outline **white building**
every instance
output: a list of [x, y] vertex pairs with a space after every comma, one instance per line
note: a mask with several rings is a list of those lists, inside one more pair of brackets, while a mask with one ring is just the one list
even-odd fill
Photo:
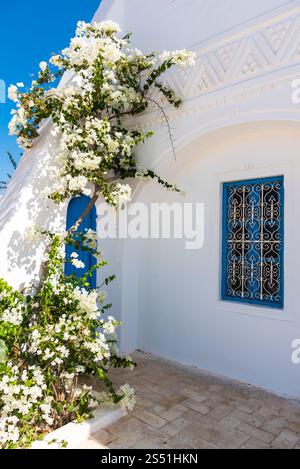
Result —
[[[300, 106], [292, 101], [292, 83], [300, 74], [300, 0], [254, 0], [250, 2], [235, 0], [103, 0], [95, 16], [95, 20], [111, 19], [118, 22], [124, 31], [133, 31], [133, 44], [145, 51], [188, 48], [197, 53], [196, 65], [189, 73], [175, 70], [166, 77], [167, 81], [185, 101], [179, 110], [168, 110], [176, 144], [177, 160], [173, 158], [166, 130], [159, 114], [153, 112], [139, 118], [139, 123], [155, 130], [155, 137], [140, 149], [139, 159], [168, 180], [185, 189], [186, 197], [165, 191], [153, 183], [141, 184], [134, 193], [134, 202], [200, 202], [205, 204], [205, 243], [201, 250], [186, 250], [184, 240], [111, 240], [105, 242], [105, 257], [110, 261], [110, 271], [118, 275], [118, 280], [110, 287], [110, 298], [114, 305], [114, 315], [122, 320], [121, 345], [123, 352], [129, 352], [138, 349], [246, 382], [283, 394], [300, 397], [300, 368], [291, 361], [292, 342], [300, 336], [299, 277], [300, 253], [297, 248], [300, 213]], [[42, 225], [51, 214], [50, 225], [65, 227], [66, 206], [58, 210], [42, 193], [56, 147], [49, 124], [42, 130], [39, 142], [23, 159], [0, 205], [0, 241], [1, 251], [0, 274], [16, 286], [36, 274], [38, 263], [37, 246], [24, 240], [24, 230], [28, 222]], [[221, 240], [227, 237], [236, 247], [230, 250]], [[248, 210], [254, 200], [254, 212]], [[258, 208], [264, 203], [263, 213]]]

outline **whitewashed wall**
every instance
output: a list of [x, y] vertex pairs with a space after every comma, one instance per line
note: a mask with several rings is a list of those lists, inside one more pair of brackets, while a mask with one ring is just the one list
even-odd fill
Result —
[[[199, 251], [186, 251], [182, 241], [105, 241], [105, 255], [110, 262], [109, 272], [116, 272], [119, 279], [109, 288], [114, 307], [113, 313], [123, 321], [121, 336], [122, 351], [131, 352], [137, 348], [261, 386], [274, 391], [300, 397], [300, 368], [291, 363], [291, 340], [300, 337], [300, 316], [297, 297], [299, 254], [297, 250], [297, 231], [299, 216], [299, 191], [300, 107], [291, 102], [291, 81], [300, 74], [300, 1], [259, 0], [244, 2], [237, 0], [154, 0], [150, 2], [135, 0], [103, 0], [95, 19], [112, 19], [118, 21], [124, 29], [133, 31], [136, 45], [145, 50], [188, 47], [197, 53], [196, 65], [190, 74], [178, 71], [170, 73], [166, 80], [185, 101], [180, 111], [168, 110], [177, 148], [177, 163], [171, 154], [166, 127], [155, 112], [143, 116], [137, 123], [156, 130], [156, 137], [139, 151], [140, 162], [157, 170], [166, 178], [186, 189], [187, 198], [165, 192], [152, 183], [140, 185], [135, 192], [135, 201], [154, 202], [158, 201], [205, 202], [205, 247]], [[222, 181], [279, 174], [286, 176], [286, 304], [284, 312], [227, 303], [219, 301], [220, 257], [220, 189]], [[46, 128], [39, 143], [24, 159], [7, 192], [0, 202], [0, 241], [1, 251], [0, 276], [6, 276], [16, 286], [38, 274], [37, 245], [23, 243], [23, 232], [27, 223], [42, 224], [50, 214], [50, 225], [63, 227], [65, 223], [65, 205], [58, 213], [42, 194], [47, 181], [47, 168], [56, 153], [55, 141]]]
[[250, 2], [237, 0], [109, 0], [103, 0], [94, 18], [100, 21], [106, 18], [112, 19], [118, 22], [124, 30], [134, 32], [133, 42], [136, 46], [150, 51], [163, 49], [189, 47], [225, 33], [230, 29], [238, 27], [249, 21], [256, 24], [258, 15], [269, 15], [269, 12], [285, 6], [293, 7], [296, 2], [283, 0], [254, 0]]
[[[300, 181], [299, 153], [300, 145], [300, 107], [291, 102], [291, 81], [300, 74], [298, 45], [300, 41], [300, 2], [221, 2], [182, 1], [165, 2], [166, 11], [173, 11], [180, 26], [165, 16], [150, 20], [159, 6], [153, 1], [140, 8], [136, 1], [130, 2], [137, 13], [123, 17], [123, 27], [138, 34], [138, 43], [149, 49], [154, 48], [193, 46], [197, 54], [197, 65], [190, 75], [172, 72], [166, 79], [186, 101], [179, 112], [169, 111], [177, 148], [177, 162], [172, 158], [166, 129], [155, 113], [140, 119], [139, 123], [156, 130], [156, 137], [140, 151], [140, 162], [150, 164], [166, 178], [184, 188], [187, 198], [165, 192], [152, 183], [140, 185], [135, 194], [135, 201], [152, 202], [205, 202], [205, 246], [199, 251], [185, 251], [183, 240], [123, 241], [114, 257], [115, 242], [106, 248], [112, 264], [120, 273], [120, 288], [111, 291], [123, 323], [121, 338], [123, 351], [132, 351], [136, 348], [260, 386], [281, 393], [300, 397], [300, 368], [291, 362], [291, 342], [300, 336], [300, 315], [297, 297], [299, 254], [297, 250], [297, 226], [299, 217]], [[285, 254], [285, 310], [273, 310], [220, 301], [221, 183], [227, 181], [284, 174], [286, 187]], [[99, 18], [108, 11], [112, 19], [120, 20], [122, 2], [104, 1]], [[190, 19], [186, 23], [180, 20], [190, 14]], [[153, 30], [162, 21], [164, 28]], [[141, 21], [145, 14], [147, 21]]]
[[[253, 124], [242, 124], [217, 131], [195, 140], [177, 155], [179, 159], [176, 170], [163, 172], [188, 192], [184, 202], [205, 202], [205, 245], [200, 251], [186, 251], [184, 242], [180, 240], [131, 241], [127, 243], [123, 268], [123, 345], [132, 348], [136, 348], [129, 340], [136, 340], [131, 333], [132, 324], [130, 320], [134, 310], [138, 324], [137, 347], [145, 351], [193, 365], [282, 393], [300, 395], [299, 377], [300, 369], [291, 363], [291, 342], [300, 335], [300, 316], [298, 294], [298, 267], [300, 263], [300, 254], [297, 248], [298, 237], [296, 228], [300, 213], [298, 202], [300, 198], [300, 167], [299, 162], [300, 124], [262, 122]], [[221, 182], [284, 174], [286, 191], [285, 211], [285, 310], [276, 310], [220, 301], [221, 225]], [[181, 197], [157, 189], [152, 183], [139, 194], [137, 200], [147, 202], [182, 201]]]
[[34, 226], [53, 230], [60, 230], [65, 227], [66, 211], [66, 204], [59, 206], [47, 198], [50, 186], [59, 175], [54, 163], [57, 152], [57, 142], [55, 137], [51, 135], [49, 124], [45, 124], [38, 142], [33, 149], [25, 153], [4, 195], [0, 201], [0, 251], [1, 255], [0, 266], [0, 277], [4, 278], [15, 288], [27, 286], [38, 280], [40, 267], [44, 250], [38, 238], [33, 239], [30, 232]]

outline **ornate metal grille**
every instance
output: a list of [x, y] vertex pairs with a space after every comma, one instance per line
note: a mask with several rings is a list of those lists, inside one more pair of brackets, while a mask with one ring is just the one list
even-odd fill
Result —
[[274, 307], [282, 308], [284, 303], [283, 292], [283, 259], [284, 249], [283, 244], [284, 226], [284, 177], [271, 178], [229, 183], [224, 184], [223, 193], [223, 249], [222, 272], [222, 298], [231, 301], [238, 301]]

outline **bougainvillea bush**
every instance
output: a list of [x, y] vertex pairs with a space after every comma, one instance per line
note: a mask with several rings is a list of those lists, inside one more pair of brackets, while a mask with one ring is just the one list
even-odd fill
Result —
[[[102, 195], [109, 204], [116, 205], [121, 201], [130, 199], [130, 185], [119, 182], [127, 178], [144, 177], [155, 178], [167, 188], [177, 188], [160, 179], [153, 171], [138, 167], [135, 155], [135, 148], [151, 136], [152, 132], [144, 132], [137, 127], [129, 128], [125, 120], [145, 112], [149, 106], [157, 105], [161, 112], [165, 114], [154, 93], [155, 90], [171, 105], [178, 107], [181, 101], [177, 98], [172, 90], [162, 85], [160, 78], [166, 71], [174, 66], [191, 66], [194, 61], [194, 54], [186, 51], [166, 52], [159, 54], [145, 54], [130, 45], [130, 35], [120, 38], [120, 27], [115, 23], [109, 22], [88, 24], [84, 22], [79, 22], [75, 37], [71, 41], [70, 46], [50, 59], [50, 63], [41, 62], [38, 78], [32, 82], [30, 89], [24, 91], [23, 82], [9, 87], [9, 96], [16, 102], [17, 108], [14, 112], [9, 128], [12, 135], [17, 135], [19, 144], [26, 148], [30, 148], [39, 134], [40, 123], [47, 119], [51, 119], [53, 124], [53, 132], [60, 139], [57, 163], [60, 169], [60, 177], [56, 180], [49, 196], [58, 202], [79, 194], [91, 195], [93, 191]], [[72, 79], [66, 80], [62, 86], [56, 88], [50, 87], [60, 74], [71, 71], [74, 75]], [[112, 174], [118, 177], [119, 181], [111, 180]]]
[[[132, 408], [134, 401], [133, 391], [126, 384], [116, 391], [108, 377], [109, 367], [134, 367], [132, 360], [118, 355], [115, 329], [119, 324], [106, 313], [110, 305], [105, 305], [105, 296], [102, 291], [90, 289], [89, 279], [93, 272], [86, 273], [78, 252], [88, 250], [99, 260], [93, 269], [102, 268], [104, 263], [99, 257], [95, 232], [79, 233], [75, 232], [101, 195], [108, 204], [116, 207], [130, 200], [131, 190], [127, 178], [154, 178], [166, 188], [177, 191], [177, 187], [163, 180], [150, 169], [139, 167], [135, 152], [136, 147], [153, 135], [151, 131], [146, 132], [132, 124], [132, 118], [155, 106], [163, 115], [171, 138], [171, 131], [161, 98], [169, 105], [179, 107], [180, 99], [160, 81], [161, 75], [174, 66], [191, 66], [194, 61], [194, 53], [182, 51], [145, 54], [130, 45], [130, 33], [122, 38], [118, 24], [110, 22], [88, 24], [80, 21], [75, 36], [71, 41], [70, 46], [47, 62], [41, 62], [39, 74], [27, 90], [22, 82], [9, 87], [9, 96], [16, 104], [9, 127], [10, 134], [17, 136], [19, 144], [26, 150], [35, 144], [41, 125], [47, 121], [51, 121], [51, 131], [57, 142], [54, 158], [55, 178], [47, 194], [49, 198], [59, 203], [82, 194], [91, 196], [88, 206], [68, 233], [52, 233], [41, 230], [48, 239], [39, 285], [22, 291], [14, 291], [4, 280], [0, 280], [0, 448], [23, 447], [44, 434], [74, 419], [80, 420], [90, 416], [94, 405], [116, 403]], [[106, 385], [107, 390], [96, 397], [91, 389], [80, 385], [80, 377], [87, 374], [93, 375]], [[82, 274], [78, 280], [74, 274], [67, 277], [64, 273], [65, 262], [71, 262]], [[74, 251], [69, 259], [65, 259], [66, 245], [74, 245]], [[55, 88], [56, 80], [64, 74], [64, 80]], [[107, 284], [114, 278], [110, 277], [103, 283]], [[25, 151], [24, 159], [31, 156]]]
[[[121, 357], [118, 352], [115, 329], [120, 324], [107, 314], [111, 304], [105, 304], [106, 295], [101, 286], [96, 290], [91, 289], [88, 282], [93, 270], [101, 268], [106, 264], [95, 246], [96, 233], [89, 230], [86, 234], [70, 234], [65, 238], [48, 233], [49, 247], [44, 267], [43, 282], [39, 288], [21, 292], [15, 291], [4, 281], [0, 281], [0, 448], [12, 448], [25, 446], [46, 433], [76, 419], [81, 420], [90, 416], [94, 407], [100, 405], [120, 404], [131, 409], [134, 404], [134, 394], [127, 384], [115, 390], [108, 376], [109, 367], [120, 367], [131, 368], [135, 366], [130, 358]], [[90, 251], [97, 259], [97, 264], [79, 279], [75, 275], [67, 276], [63, 273], [65, 262], [71, 262], [77, 269], [83, 269], [84, 265], [77, 252], [80, 245], [80, 251]], [[80, 384], [80, 376], [92, 375], [105, 384], [107, 391], [95, 394], [91, 388]], [[74, 246], [74, 252], [66, 259], [64, 253], [65, 242]], [[103, 283], [103, 287], [112, 281], [114, 277], [107, 277]]]

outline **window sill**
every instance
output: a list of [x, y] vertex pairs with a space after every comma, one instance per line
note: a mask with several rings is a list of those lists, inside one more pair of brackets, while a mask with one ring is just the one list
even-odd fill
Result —
[[226, 301], [228, 300], [219, 300], [216, 304], [213, 309], [214, 309], [223, 313], [237, 314], [242, 316], [246, 316], [257, 317], [269, 320], [276, 321], [291, 323], [295, 323], [295, 319], [291, 315], [287, 315], [287, 311], [286, 308], [280, 309], [271, 308], [258, 306], [254, 305], [245, 305], [241, 303]]

